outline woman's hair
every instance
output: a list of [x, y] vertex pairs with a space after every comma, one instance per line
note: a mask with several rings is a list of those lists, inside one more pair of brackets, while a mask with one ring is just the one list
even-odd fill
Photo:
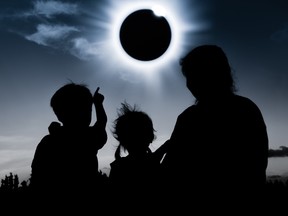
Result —
[[236, 91], [231, 69], [228, 59], [222, 48], [216, 45], [202, 45], [193, 49], [185, 56], [179, 62], [182, 68], [182, 73], [190, 83], [192, 88], [200, 88], [195, 90], [196, 91], [205, 89], [205, 91], [218, 91], [222, 93], [233, 93]]
[[[147, 149], [149, 145], [156, 137], [154, 133], [155, 131], [153, 127], [153, 123], [150, 117], [144, 112], [139, 109], [136, 105], [132, 106], [126, 102], [121, 103], [121, 107], [118, 111], [118, 117], [114, 121], [112, 133], [115, 139], [119, 140], [119, 145], [115, 153], [115, 158], [120, 158], [121, 147], [125, 151], [129, 149], [131, 141], [135, 142], [139, 141], [138, 143], [133, 143], [133, 145], [140, 145], [140, 141], [142, 143], [147, 144]], [[133, 146], [136, 147], [142, 148], [142, 146]]]

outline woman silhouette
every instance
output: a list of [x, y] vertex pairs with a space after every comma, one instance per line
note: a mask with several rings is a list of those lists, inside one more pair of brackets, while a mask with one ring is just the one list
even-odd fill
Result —
[[[162, 163], [167, 190], [177, 192], [198, 195], [205, 197], [217, 196], [221, 193], [221, 197], [237, 197], [239, 194], [252, 195], [260, 193], [264, 186], [266, 181], [266, 170], [268, 159], [268, 139], [265, 122], [259, 109], [256, 104], [247, 98], [236, 94], [230, 66], [227, 58], [221, 47], [214, 45], [202, 45], [189, 52], [180, 62], [183, 74], [186, 79], [186, 85], [197, 101], [179, 115], [170, 139], [165, 145], [168, 145], [167, 153]], [[202, 191], [197, 193], [194, 191]]]

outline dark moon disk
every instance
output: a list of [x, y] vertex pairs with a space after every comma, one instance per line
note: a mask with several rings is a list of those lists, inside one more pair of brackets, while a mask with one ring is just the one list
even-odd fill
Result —
[[145, 61], [150, 61], [158, 58], [165, 53], [169, 46], [171, 39], [171, 32], [170, 25], [164, 17], [160, 16], [156, 16], [152, 10], [148, 9], [142, 9], [134, 12], [129, 15], [124, 21], [121, 26], [120, 31], [120, 41], [123, 48], [127, 54], [134, 58], [138, 60]]

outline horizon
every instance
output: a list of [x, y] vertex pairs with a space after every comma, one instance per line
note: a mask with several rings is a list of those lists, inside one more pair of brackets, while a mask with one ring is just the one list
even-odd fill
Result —
[[[268, 157], [268, 165], [266, 171], [266, 176], [267, 180], [273, 178], [284, 178], [288, 177], [288, 157], [286, 156], [276, 156], [274, 157]], [[17, 174], [19, 178], [20, 182], [29, 180], [31, 172], [27, 171], [17, 173], [17, 171], [10, 170], [12, 171], [5, 172], [0, 173], [0, 179], [4, 179], [7, 174], [7, 177], [10, 173]], [[98, 163], [102, 165], [101, 168], [99, 165], [99, 170], [97, 171], [100, 171], [108, 176], [110, 172], [110, 168], [109, 163], [104, 164], [100, 163], [101, 159]], [[280, 168], [285, 166], [281, 165], [282, 164], [287, 165], [287, 169], [282, 169]], [[109, 162], [113, 162], [114, 158], [110, 158]], [[81, 175], [81, 173], [78, 174]]]

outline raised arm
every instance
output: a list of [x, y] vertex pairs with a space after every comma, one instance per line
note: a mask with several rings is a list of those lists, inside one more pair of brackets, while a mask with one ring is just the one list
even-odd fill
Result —
[[96, 116], [97, 120], [95, 124], [99, 125], [101, 127], [105, 128], [107, 123], [107, 116], [103, 105], [104, 97], [99, 91], [100, 88], [98, 87], [95, 92], [93, 97], [93, 101], [95, 108], [96, 112]]
[[155, 160], [160, 163], [161, 163], [162, 160], [164, 156], [167, 152], [167, 148], [168, 149], [171, 142], [172, 141], [168, 140], [158, 148], [153, 154], [154, 160]]
[[104, 97], [103, 95], [99, 93], [99, 89], [101, 89], [98, 87], [95, 92], [93, 96], [93, 101], [95, 108], [96, 113], [96, 117], [97, 119], [95, 123], [92, 127], [95, 132], [97, 135], [98, 144], [97, 149], [101, 149], [107, 141], [107, 135], [106, 128], [107, 120], [107, 116], [103, 105]]

